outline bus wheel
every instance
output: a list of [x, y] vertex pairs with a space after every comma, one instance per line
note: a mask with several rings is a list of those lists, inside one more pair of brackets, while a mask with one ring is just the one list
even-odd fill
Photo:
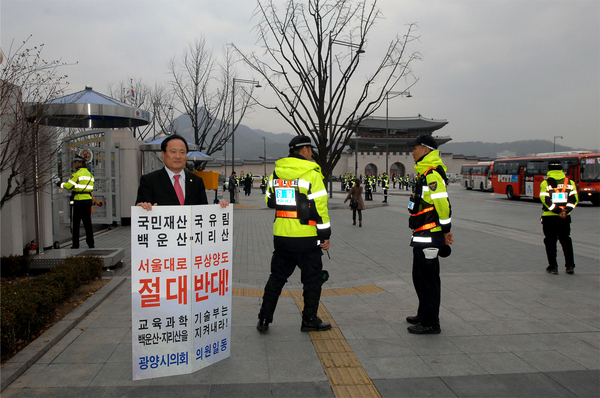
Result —
[[468, 186], [468, 182], [465, 181], [465, 188], [468, 190], [470, 190], [473, 189]]
[[595, 206], [599, 206], [600, 204], [600, 195], [593, 195], [591, 198], [591, 203]]
[[484, 191], [484, 187], [483, 183], [480, 183], [480, 190], [483, 191]]
[[506, 191], [506, 195], [509, 200], [515, 200], [516, 198], [514, 194], [514, 192], [512, 186], [508, 185]]

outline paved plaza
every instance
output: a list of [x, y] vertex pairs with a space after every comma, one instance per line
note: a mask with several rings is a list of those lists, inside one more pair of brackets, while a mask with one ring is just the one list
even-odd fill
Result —
[[[575, 274], [548, 275], [540, 221], [541, 205], [530, 200], [508, 201], [503, 195], [465, 190], [455, 183], [449, 189], [453, 212], [452, 229], [455, 241], [450, 258], [440, 259], [442, 280], [441, 335], [409, 335], [405, 318], [416, 313], [417, 301], [411, 278], [412, 255], [406, 210], [408, 192], [390, 188], [389, 204], [383, 204], [380, 190], [363, 213], [363, 227], [352, 226], [351, 213], [343, 201], [345, 193], [335, 192], [329, 206], [332, 225], [330, 258], [323, 256], [324, 267], [331, 274], [321, 299], [320, 315], [334, 325], [331, 332], [302, 333], [298, 296], [302, 287], [298, 271], [289, 279], [268, 332], [261, 335], [256, 329], [261, 293], [269, 274], [274, 211], [267, 209], [258, 189], [234, 205], [232, 349], [231, 357], [192, 374], [136, 381], [132, 381], [132, 347], [129, 227], [120, 227], [97, 234], [96, 248], [120, 247], [126, 249], [124, 266], [104, 272], [110, 282], [60, 323], [2, 367], [2, 397], [328, 397], [339, 396], [436, 397], [600, 397], [600, 234], [599, 229], [600, 209], [584, 202], [574, 211], [572, 229], [576, 263]], [[563, 263], [559, 245], [559, 265]]]

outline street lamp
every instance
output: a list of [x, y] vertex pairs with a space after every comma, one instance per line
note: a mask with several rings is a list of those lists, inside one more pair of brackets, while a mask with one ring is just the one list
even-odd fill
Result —
[[556, 144], [556, 139], [558, 138], [563, 139], [563, 136], [554, 136], [554, 143], [553, 152], [556, 152], [555, 148]]
[[391, 98], [394, 98], [400, 96], [405, 96], [410, 99], [412, 96], [409, 91], [396, 92], [392, 91], [387, 91], [385, 95], [386, 95], [386, 163], [385, 172], [389, 177], [389, 170], [388, 166], [389, 156], [389, 111], [389, 94], [395, 95]]
[[359, 141], [358, 128], [358, 124], [356, 127], [355, 134], [356, 138], [355, 145], [355, 174], [354, 172], [355, 178], [358, 178], [358, 147]]
[[227, 175], [228, 177], [227, 170], [227, 159], [226, 142], [223, 147], [224, 149], [224, 168], [225, 178], [227, 181]]
[[264, 155], [263, 157], [259, 156], [259, 158], [263, 159], [264, 169], [264, 173], [263, 177], [266, 176], [266, 137], [263, 136], [262, 139], [263, 139], [264, 151]]
[[260, 88], [261, 86], [259, 82], [255, 80], [239, 79], [233, 77], [232, 92], [232, 173], [236, 170], [234, 169], [235, 155], [235, 128], [234, 114], [235, 108], [234, 104], [235, 96], [235, 83], [251, 84], [255, 85], [256, 88]]
[[[332, 48], [333, 44], [345, 46], [351, 48], [356, 49], [357, 54], [362, 54], [366, 52], [362, 48], [362, 44], [363, 43], [359, 44], [333, 39], [333, 31], [331, 31], [329, 37], [329, 57], [330, 61], [329, 70], [329, 133], [330, 157], [331, 157], [332, 144], [333, 134], [332, 115], [333, 117], [333, 101], [332, 78], [332, 69], [333, 61]], [[332, 186], [332, 180], [331, 175], [333, 171], [332, 169], [329, 174], [329, 188], [330, 198], [332, 198], [333, 189]]]

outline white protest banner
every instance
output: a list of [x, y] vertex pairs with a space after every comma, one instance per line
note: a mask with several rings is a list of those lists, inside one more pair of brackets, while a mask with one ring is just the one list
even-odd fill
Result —
[[151, 212], [136, 206], [132, 207], [131, 265], [132, 279], [132, 345], [133, 376], [134, 380], [190, 373], [230, 356], [231, 320], [232, 210], [231, 205], [224, 209], [217, 205], [195, 206], [154, 206]]

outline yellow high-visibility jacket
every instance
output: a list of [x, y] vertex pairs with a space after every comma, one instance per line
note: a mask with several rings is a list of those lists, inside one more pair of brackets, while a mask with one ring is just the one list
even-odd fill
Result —
[[[562, 170], [549, 170], [547, 176], [549, 177], [540, 184], [540, 199], [543, 205], [544, 209], [542, 217], [549, 216], [558, 216], [563, 208], [570, 216], [570, 212], [575, 208], [578, 203], [578, 196], [575, 183], [567, 178]], [[556, 187], [554, 187], [548, 183], [548, 179], [553, 179], [556, 183]]]
[[91, 200], [92, 198], [91, 193], [94, 187], [94, 178], [87, 168], [83, 167], [79, 167], [72, 175], [68, 181], [61, 184], [60, 187], [66, 189], [70, 190], [75, 193], [74, 200]]
[[[413, 192], [420, 191], [419, 201], [418, 207], [411, 216], [421, 220], [411, 227], [413, 230], [413, 235], [411, 241], [411, 246], [415, 246], [438, 247], [445, 246], [445, 240], [442, 233], [448, 233], [451, 229], [451, 208], [447, 191], [446, 183], [440, 173], [436, 171], [437, 167], [441, 166], [444, 172], [447, 170], [440, 158], [438, 150], [434, 150], [426, 155], [415, 164], [415, 170], [418, 174]], [[420, 187], [415, 186], [421, 183]]]
[[[269, 178], [265, 201], [268, 206], [276, 209], [276, 215], [273, 227], [275, 249], [298, 251], [316, 250], [320, 249], [319, 245], [330, 238], [331, 229], [327, 206], [328, 199], [321, 171], [319, 165], [296, 154], [291, 154], [290, 156], [276, 161], [274, 171]], [[288, 188], [288, 197], [282, 198], [286, 193], [280, 188]], [[294, 191], [293, 196], [289, 189]]]

